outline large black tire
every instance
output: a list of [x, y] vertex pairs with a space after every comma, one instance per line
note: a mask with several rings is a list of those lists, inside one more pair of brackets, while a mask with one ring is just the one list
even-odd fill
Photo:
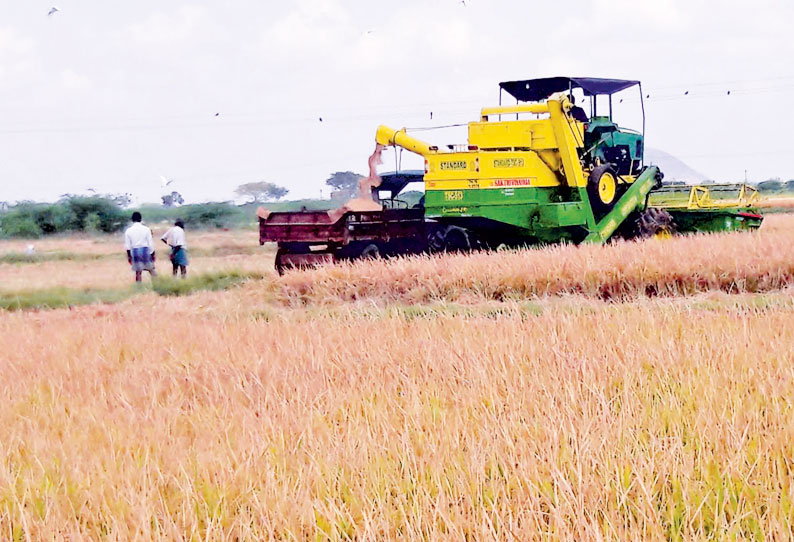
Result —
[[363, 246], [359, 254], [358, 258], [363, 259], [375, 259], [380, 258], [381, 255], [379, 246], [375, 243], [369, 243]]
[[621, 236], [628, 239], [645, 239], [657, 236], [666, 236], [674, 234], [676, 230], [673, 218], [668, 211], [660, 208], [648, 207], [647, 209], [633, 217], [626, 225], [627, 227], [621, 232]]
[[287, 268], [284, 264], [283, 260], [283, 256], [286, 252], [284, 248], [279, 248], [276, 253], [275, 260], [275, 268], [279, 276], [283, 276]]
[[442, 226], [431, 235], [428, 240], [428, 246], [431, 252], [466, 252], [472, 250], [472, 241], [468, 231], [457, 226]]
[[611, 164], [606, 164], [595, 167], [590, 174], [587, 185], [587, 190], [591, 206], [596, 219], [600, 219], [604, 216], [612, 209], [619, 198], [621, 190], [618, 181], [618, 176]]

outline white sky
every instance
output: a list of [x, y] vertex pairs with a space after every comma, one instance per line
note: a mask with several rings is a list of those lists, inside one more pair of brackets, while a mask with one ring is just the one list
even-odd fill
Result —
[[[289, 187], [291, 197], [318, 196], [330, 172], [341, 170], [365, 171], [378, 123], [414, 127], [460, 123], [476, 119], [480, 107], [497, 103], [499, 81], [556, 75], [572, 75], [641, 79], [647, 94], [647, 145], [672, 153], [709, 177], [722, 181], [742, 180], [746, 168], [751, 180], [794, 177], [794, 153], [790, 135], [794, 118], [794, 41], [790, 29], [794, 8], [792, 0], [717, 1], [695, 0], [574, 0], [542, 3], [519, 0], [441, 0], [378, 2], [369, 0], [219, 1], [136, 0], [127, 3], [96, 0], [56, 0], [61, 12], [46, 16], [53, 3], [39, 0], [0, 0], [0, 200], [53, 199], [66, 192], [131, 192], [142, 201], [160, 201], [162, 176], [175, 179], [173, 185], [189, 202], [230, 199], [236, 185], [263, 179]], [[465, 131], [458, 131], [421, 134], [437, 144], [465, 142]]]

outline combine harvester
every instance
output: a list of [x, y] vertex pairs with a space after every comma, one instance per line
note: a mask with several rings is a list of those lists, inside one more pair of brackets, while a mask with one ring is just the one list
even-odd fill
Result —
[[[316, 211], [260, 213], [260, 243], [278, 242], [276, 267], [280, 274], [286, 269], [346, 259], [448, 251], [462, 251], [566, 242], [604, 243], [614, 236], [629, 239], [684, 232], [757, 229], [763, 220], [754, 204], [757, 197], [749, 187], [736, 187], [740, 194], [736, 199], [712, 201], [707, 187], [692, 187], [689, 199], [671, 191], [660, 205], [649, 206], [649, 198], [662, 188], [662, 172], [643, 162], [645, 115], [640, 82], [609, 79], [558, 77], [500, 83], [500, 105], [503, 91], [517, 100], [515, 105], [482, 108], [480, 120], [468, 124], [468, 144], [439, 148], [408, 135], [406, 131], [379, 126], [375, 138], [379, 146], [398, 146], [424, 157], [425, 172], [407, 171], [383, 175], [381, 184], [372, 188], [372, 199], [380, 204], [380, 210], [335, 212]], [[638, 89], [642, 111], [642, 132], [619, 127], [613, 120], [613, 95], [631, 89]], [[424, 182], [424, 201], [411, 208], [398, 197], [411, 182]], [[574, 90], [589, 99], [590, 116], [573, 101]], [[608, 112], [598, 110], [607, 103]]]

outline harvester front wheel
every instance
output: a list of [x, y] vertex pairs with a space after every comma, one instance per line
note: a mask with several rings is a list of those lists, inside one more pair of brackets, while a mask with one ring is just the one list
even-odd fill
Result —
[[664, 209], [652, 207], [648, 207], [647, 209], [635, 215], [633, 220], [627, 221], [626, 226], [621, 236], [626, 239], [666, 238], [674, 234], [676, 230], [672, 215]]
[[656, 237], [663, 238], [670, 237], [675, 231], [675, 227], [672, 215], [667, 211], [661, 208], [649, 207], [640, 215], [637, 221], [637, 227], [638, 237], [645, 238]]
[[609, 164], [595, 167], [590, 175], [588, 180], [587, 189], [591, 205], [596, 218], [600, 219], [610, 211], [618, 199], [619, 187], [617, 174]]

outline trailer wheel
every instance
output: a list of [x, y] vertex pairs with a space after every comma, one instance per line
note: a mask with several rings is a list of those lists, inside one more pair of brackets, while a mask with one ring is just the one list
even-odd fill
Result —
[[619, 192], [618, 177], [615, 171], [610, 164], [595, 167], [588, 178], [587, 190], [591, 206], [597, 219], [600, 219], [610, 211], [618, 199]]
[[282, 248], [279, 248], [276, 253], [275, 260], [275, 268], [279, 276], [283, 276], [285, 272], [286, 267], [283, 261], [283, 256], [287, 251]]
[[374, 243], [370, 243], [363, 247], [363, 248], [359, 254], [359, 259], [375, 259], [380, 258], [380, 249], [378, 245]]

